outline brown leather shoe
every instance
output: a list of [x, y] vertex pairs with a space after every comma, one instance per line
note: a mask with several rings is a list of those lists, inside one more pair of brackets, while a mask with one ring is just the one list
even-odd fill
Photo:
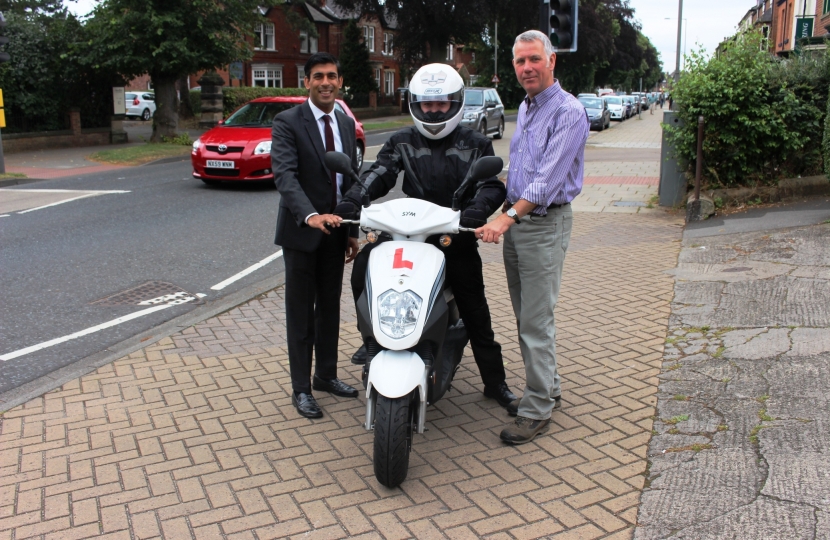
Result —
[[[518, 412], [519, 404], [522, 398], [518, 398], [507, 405], [505, 408], [510, 416], [517, 416]], [[561, 396], [555, 397], [553, 410], [561, 409]]]
[[518, 416], [513, 425], [506, 428], [501, 432], [500, 436], [501, 440], [507, 443], [516, 445], [530, 442], [538, 435], [547, 432], [549, 428], [550, 419], [540, 420], [536, 420], [520, 416]]

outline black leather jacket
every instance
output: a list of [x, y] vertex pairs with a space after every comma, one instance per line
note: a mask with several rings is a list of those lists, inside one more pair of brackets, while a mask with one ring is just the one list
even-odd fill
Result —
[[[369, 196], [373, 200], [384, 196], [395, 186], [399, 172], [404, 171], [403, 192], [408, 196], [425, 200], [444, 207], [452, 207], [452, 196], [465, 179], [472, 164], [481, 156], [494, 156], [493, 146], [490, 139], [466, 127], [459, 126], [445, 138], [438, 140], [426, 139], [414, 126], [398, 130], [384, 145], [371, 168], [362, 174], [361, 178], [368, 187]], [[470, 207], [482, 208], [488, 216], [501, 206], [506, 196], [506, 186], [495, 176], [470, 185], [458, 199], [458, 209], [463, 210]], [[359, 186], [355, 185], [348, 194], [359, 201]]]

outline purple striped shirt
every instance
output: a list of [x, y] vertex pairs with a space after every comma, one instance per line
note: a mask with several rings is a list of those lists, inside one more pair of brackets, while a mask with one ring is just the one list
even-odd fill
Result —
[[526, 98], [519, 107], [516, 129], [510, 144], [510, 158], [507, 185], [507, 200], [514, 205], [520, 198], [538, 205], [533, 214], [546, 215], [548, 205], [570, 203], [582, 191], [584, 168], [584, 150], [589, 131], [589, 124], [585, 110], [578, 100], [562, 89], [557, 80], [553, 85], [531, 98]]

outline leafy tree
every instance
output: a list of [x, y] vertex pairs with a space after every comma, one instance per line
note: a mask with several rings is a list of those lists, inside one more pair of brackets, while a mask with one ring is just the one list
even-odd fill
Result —
[[224, 67], [232, 61], [249, 59], [252, 53], [250, 40], [256, 23], [263, 21], [258, 8], [264, 4], [272, 5], [276, 0], [225, 0], [218, 2], [211, 0], [105, 0], [93, 11], [93, 17], [87, 22], [90, 38], [84, 46], [86, 59], [91, 66], [114, 71], [128, 79], [148, 72], [154, 84], [157, 109], [154, 118], [152, 141], [157, 142], [163, 137], [175, 137], [178, 122], [176, 80], [191, 73]]
[[377, 86], [372, 71], [369, 52], [362, 39], [362, 34], [354, 20], [350, 20], [344, 31], [344, 43], [340, 55], [341, 73], [344, 79], [344, 85], [349, 88], [349, 94], [368, 94], [372, 91], [377, 91]]
[[413, 65], [424, 63], [422, 59], [429, 59], [429, 62], [446, 62], [446, 47], [451, 42], [464, 43], [480, 34], [487, 20], [487, 10], [483, 9], [484, 3], [478, 0], [409, 0], [397, 2], [387, 2], [383, 0], [335, 0], [339, 5], [348, 10], [354, 10], [361, 14], [375, 14], [385, 17], [393, 17], [397, 23], [397, 33], [395, 43], [396, 52], [405, 65]]

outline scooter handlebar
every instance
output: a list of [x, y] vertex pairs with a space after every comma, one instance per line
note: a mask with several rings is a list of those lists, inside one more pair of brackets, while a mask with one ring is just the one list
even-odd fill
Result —
[[350, 225], [360, 225], [360, 220], [356, 220], [344, 219], [340, 222], [343, 224]]
[[476, 230], [475, 228], [459, 227], [458, 230], [460, 232], [475, 232]]

